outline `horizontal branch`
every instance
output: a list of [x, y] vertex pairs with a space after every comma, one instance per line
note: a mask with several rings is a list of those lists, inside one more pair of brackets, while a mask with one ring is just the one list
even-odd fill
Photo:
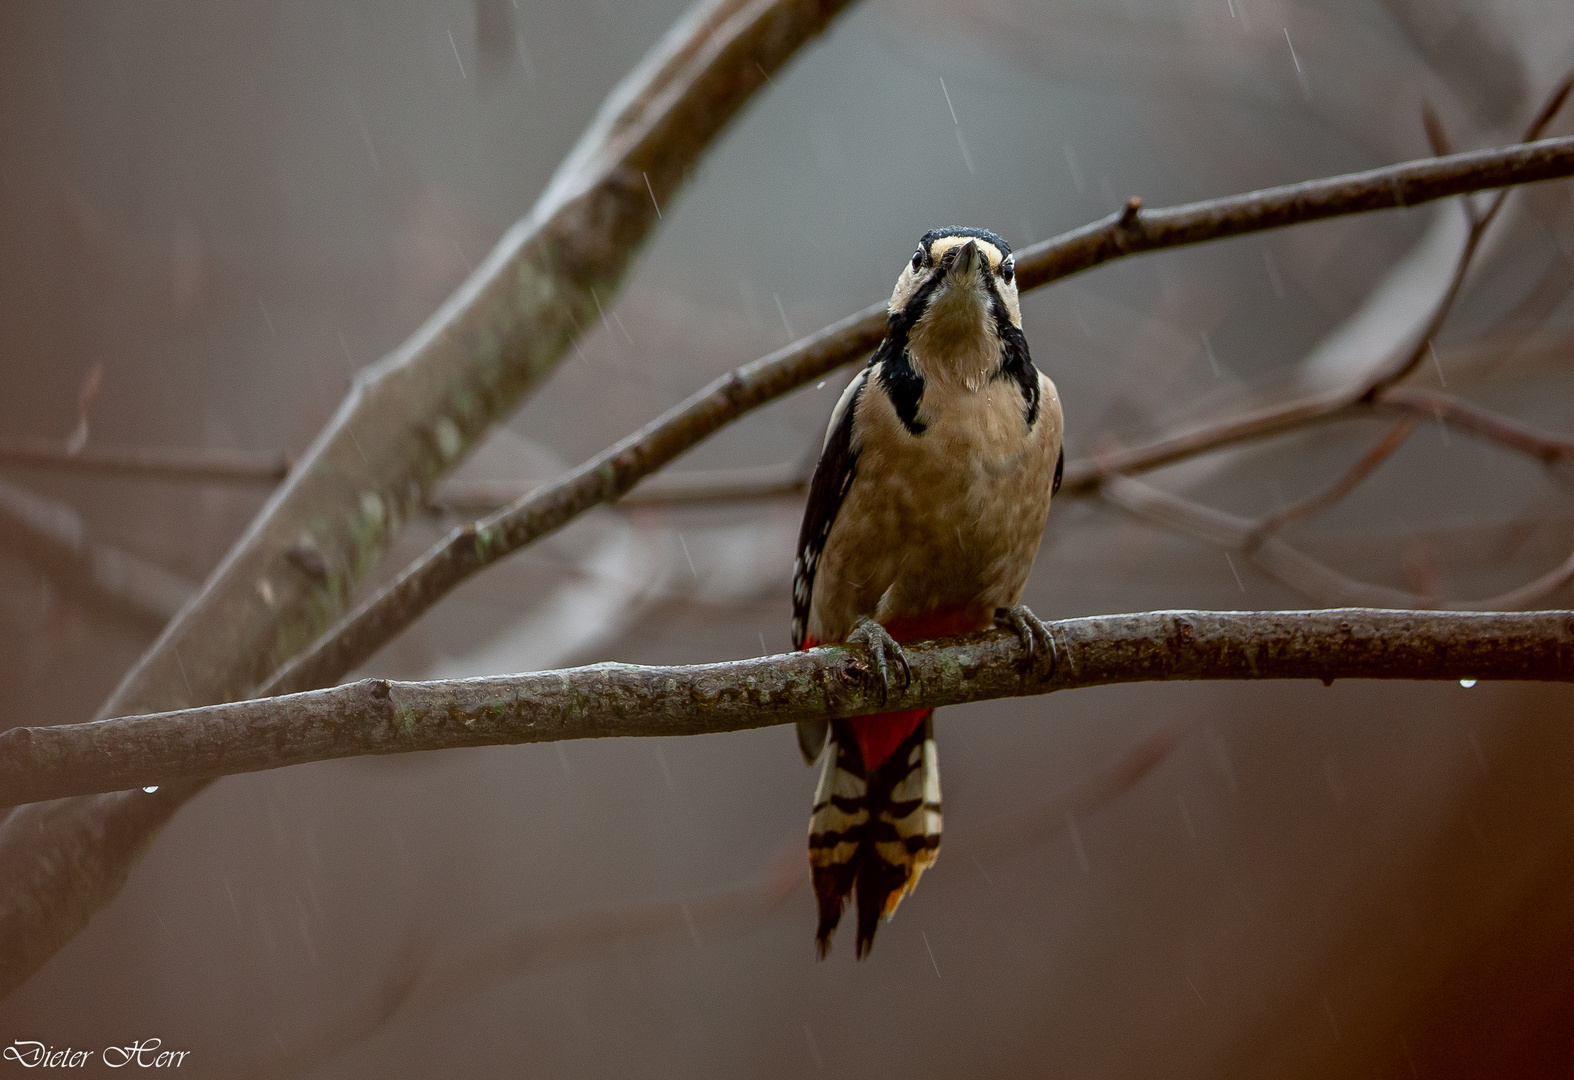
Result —
[[[813, 463], [789, 462], [767, 466], [657, 473], [618, 500], [619, 507], [673, 506], [781, 498], [801, 494], [807, 490]], [[515, 503], [543, 487], [546, 481], [448, 481], [437, 486], [427, 503], [436, 512], [458, 515], [485, 516]]]
[[841, 647], [682, 668], [602, 664], [562, 671], [424, 683], [366, 680], [326, 690], [77, 725], [14, 728], [0, 735], [0, 806], [169, 783], [351, 756], [583, 738], [686, 735], [750, 729], [810, 719], [1040, 694], [1079, 687], [1160, 680], [1346, 678], [1574, 680], [1574, 611], [1470, 614], [1362, 609], [1299, 612], [1159, 612], [1075, 619], [1052, 624], [1059, 661], [1049, 673], [1026, 661], [1017, 638], [1002, 630], [908, 647], [912, 682], [882, 702], [863, 650]]
[[1406, 412], [1439, 420], [1459, 429], [1539, 459], [1549, 464], [1574, 457], [1574, 438], [1540, 432], [1448, 393], [1413, 387], [1392, 387], [1382, 392], [1374, 402], [1374, 407], [1384, 411]]
[[1399, 609], [1416, 606], [1456, 611], [1497, 612], [1530, 607], [1574, 579], [1574, 555], [1523, 586], [1483, 600], [1438, 602], [1432, 598], [1355, 579], [1319, 561], [1276, 535], [1265, 535], [1263, 525], [1127, 477], [1112, 477], [1102, 489], [1105, 499], [1147, 520], [1247, 557], [1264, 572], [1316, 602], [1333, 605]]
[[1362, 399], [1359, 388], [1322, 394], [1268, 406], [1216, 423], [1166, 436], [1145, 444], [1098, 453], [1066, 463], [1062, 491], [1071, 495], [1090, 495], [1112, 477], [1147, 472], [1225, 448], [1286, 433], [1311, 424], [1333, 422], [1378, 412], [1418, 414], [1454, 425], [1461, 430], [1550, 463], [1574, 457], [1574, 439], [1537, 431], [1449, 393], [1418, 388], [1396, 386], [1384, 389], [1370, 399]]
[[[283, 693], [330, 685], [361, 664], [461, 582], [488, 565], [560, 527], [592, 507], [619, 499], [642, 479], [736, 418], [871, 351], [884, 335], [885, 306], [875, 305], [718, 379], [669, 412], [561, 478], [487, 518], [455, 530], [386, 586], [342, 619], [262, 686], [263, 693]], [[1102, 221], [1023, 250], [1017, 261], [1019, 286], [1027, 290], [1121, 256], [1389, 207], [1408, 206], [1471, 191], [1574, 175], [1574, 136], [1432, 159], [1154, 211], [1140, 211], [1140, 201]], [[1274, 413], [1249, 416], [1210, 436], [1213, 446], [1261, 436], [1349, 406], [1348, 394], [1293, 404]], [[1103, 461], [1067, 464], [1066, 487], [1087, 490], [1118, 466]], [[1148, 469], [1199, 451], [1185, 437], [1149, 456]]]
[[273, 486], [286, 477], [291, 463], [285, 456], [267, 457], [203, 449], [94, 446], [73, 451], [61, 440], [24, 439], [0, 441], [0, 465], [112, 476], [125, 476], [169, 481], [243, 484]]

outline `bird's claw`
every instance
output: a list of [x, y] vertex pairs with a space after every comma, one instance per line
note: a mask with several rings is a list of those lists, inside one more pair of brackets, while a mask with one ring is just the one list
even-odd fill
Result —
[[1010, 629], [1018, 636], [1030, 664], [1036, 663], [1042, 649], [1048, 657], [1048, 668], [1044, 676], [1046, 679], [1053, 676], [1058, 666], [1058, 653], [1052, 632], [1026, 605], [1020, 604], [1010, 608], [998, 608], [995, 613], [995, 624]]
[[900, 666], [902, 673], [902, 686], [904, 690], [911, 682], [911, 670], [904, 652], [901, 647], [880, 624], [865, 616], [847, 637], [846, 642], [862, 644], [868, 649], [874, 670], [880, 685], [880, 694], [882, 705], [888, 700], [891, 685], [890, 672], [892, 658]]

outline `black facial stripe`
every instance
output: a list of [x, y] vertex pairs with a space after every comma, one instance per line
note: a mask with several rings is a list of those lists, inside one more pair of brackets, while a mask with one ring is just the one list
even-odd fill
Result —
[[927, 427], [917, 416], [925, 388], [925, 381], [912, 364], [905, 346], [898, 355], [885, 359], [882, 363], [879, 382], [906, 430], [915, 437], [922, 435]]
[[948, 269], [948, 265], [942, 264], [931, 276], [921, 283], [900, 311], [889, 314], [887, 340], [895, 333], [900, 333], [905, 347], [907, 334], [923, 314], [934, 292], [943, 280]]
[[942, 266], [923, 282], [899, 312], [893, 312], [888, 317], [887, 336], [870, 360], [870, 366], [880, 364], [879, 386], [886, 394], [907, 431], [916, 438], [927, 429], [917, 416], [925, 388], [925, 380], [912, 364], [908, 351], [908, 337], [911, 329], [926, 309], [933, 294], [944, 278], [946, 270]]
[[1024, 418], [1027, 426], [1031, 431], [1039, 415], [1039, 395], [1038, 372], [1032, 363], [1024, 333], [1010, 321], [1009, 315], [992, 275], [984, 274], [983, 279], [989, 295], [997, 332], [1002, 342], [1001, 361], [996, 377], [1008, 377], [1015, 380], [1024, 399]]

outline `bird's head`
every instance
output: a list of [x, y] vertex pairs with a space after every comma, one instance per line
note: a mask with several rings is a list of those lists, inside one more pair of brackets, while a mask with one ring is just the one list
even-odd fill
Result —
[[891, 316], [905, 325], [910, 350], [927, 375], [943, 377], [953, 373], [972, 386], [998, 363], [1003, 323], [1020, 329], [1021, 319], [1013, 253], [1002, 237], [983, 229], [947, 228], [927, 232], [898, 280], [889, 305]]

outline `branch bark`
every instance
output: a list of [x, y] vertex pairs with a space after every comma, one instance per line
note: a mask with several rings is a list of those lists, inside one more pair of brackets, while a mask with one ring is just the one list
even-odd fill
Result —
[[194, 450], [169, 447], [132, 447], [92, 446], [73, 451], [62, 441], [28, 439], [0, 441], [0, 466], [41, 469], [107, 476], [120, 476], [178, 482], [238, 484], [272, 486], [285, 479], [291, 464], [285, 456], [271, 458], [203, 449]]
[[[733, 418], [868, 352], [883, 333], [883, 308], [877, 305], [716, 383], [689, 403], [510, 511], [452, 535], [452, 549], [424, 560], [435, 572], [426, 582], [404, 575], [344, 645], [336, 644], [345, 623], [324, 637], [323, 652], [271, 681], [266, 676], [328, 625], [400, 523], [418, 508], [432, 482], [495, 420], [549, 372], [602, 295], [613, 291], [632, 253], [651, 225], [655, 203], [675, 190], [689, 164], [755, 88], [841, 7], [837, 2], [718, 0], [692, 14], [614, 94], [530, 216], [514, 228], [473, 277], [403, 348], [362, 375], [339, 412], [204, 589], [131, 674], [100, 715], [139, 712], [333, 682], [410, 623], [459, 579], [598, 503], [618, 497], [640, 479]], [[1574, 137], [1418, 162], [1158, 211], [1127, 210], [1019, 254], [1018, 277], [1027, 289], [1126, 255], [1360, 212], [1409, 205], [1473, 191], [1574, 175]], [[66, 941], [114, 894], [157, 830], [200, 785], [164, 786], [156, 796], [116, 795], [17, 810], [0, 827], [0, 993], [8, 992]]]
[[[469, 576], [563, 525], [590, 508], [619, 499], [643, 478], [741, 415], [872, 351], [884, 334], [885, 306], [874, 306], [717, 380], [663, 416], [563, 477], [480, 521], [458, 528], [284, 667], [261, 693], [288, 693], [331, 684], [361, 664]], [[1429, 160], [1144, 213], [1138, 200], [1101, 221], [1022, 251], [1016, 266], [1020, 288], [1030, 289], [1121, 256], [1378, 209], [1412, 205], [1484, 188], [1574, 175], [1574, 136]], [[1145, 448], [1067, 465], [1064, 485], [1073, 492], [1091, 490], [1106, 476], [1131, 469], [1154, 468], [1209, 449], [1285, 430], [1354, 407], [1370, 388], [1295, 402]]]
[[163, 626], [195, 594], [196, 586], [185, 578], [131, 552], [94, 539], [81, 515], [67, 504], [38, 495], [21, 486], [0, 479], [0, 526], [12, 542], [54, 579], [70, 587], [83, 587], [121, 611], [157, 628]]
[[1500, 611], [1530, 606], [1574, 579], [1574, 554], [1532, 581], [1509, 592], [1478, 601], [1436, 602], [1409, 592], [1354, 579], [1317, 560], [1276, 535], [1262, 535], [1262, 525], [1124, 476], [1115, 476], [1103, 486], [1106, 500], [1150, 521], [1246, 557], [1266, 573], [1313, 600], [1330, 605], [1357, 605], [1397, 609], [1419, 605], [1455, 611]]
[[1306, 612], [1157, 612], [1075, 619], [1051, 624], [1059, 662], [1032, 661], [1013, 634], [1001, 630], [906, 647], [912, 680], [885, 700], [862, 649], [837, 646], [769, 657], [681, 667], [602, 664], [562, 671], [423, 683], [366, 680], [325, 690], [87, 724], [18, 728], [0, 734], [0, 805], [194, 780], [344, 757], [583, 738], [689, 735], [743, 730], [824, 717], [843, 717], [1141, 681], [1244, 679], [1498, 679], [1574, 681], [1574, 611], [1475, 614], [1336, 608]]
[[[403, 521], [420, 510], [429, 487], [550, 372], [620, 279], [657, 220], [657, 204], [670, 200], [700, 155], [735, 113], [800, 47], [820, 33], [849, 0], [709, 0], [690, 11], [614, 91], [529, 215], [515, 225], [457, 293], [403, 346], [359, 375], [338, 412], [205, 586], [125, 679], [100, 715], [114, 715], [250, 697], [275, 668], [310, 642], [343, 611], [354, 583], [373, 565]], [[16, 810], [0, 828], [0, 994], [8, 993], [77, 932], [119, 889], [148, 842], [200, 784], [164, 788], [155, 796], [113, 796]]]
[[[789, 462], [759, 467], [658, 473], [617, 501], [620, 507], [665, 507], [780, 498], [806, 493], [814, 464], [810, 462]], [[530, 495], [550, 481], [446, 481], [433, 492], [428, 504], [434, 512], [457, 515], [487, 516]]]

